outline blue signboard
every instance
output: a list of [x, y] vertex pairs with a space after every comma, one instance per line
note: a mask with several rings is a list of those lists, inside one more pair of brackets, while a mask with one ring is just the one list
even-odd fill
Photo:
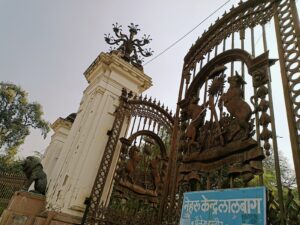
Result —
[[265, 187], [257, 187], [253, 188], [232, 189], [194, 192], [188, 192], [184, 194], [184, 198], [181, 215], [180, 225], [266, 225], [266, 191]]

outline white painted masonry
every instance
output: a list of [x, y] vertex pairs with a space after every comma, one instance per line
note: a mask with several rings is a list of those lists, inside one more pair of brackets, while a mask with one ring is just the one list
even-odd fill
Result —
[[[152, 79], [136, 68], [114, 54], [101, 53], [84, 74], [89, 84], [84, 92], [76, 118], [72, 126], [66, 139], [60, 142], [63, 144], [61, 152], [57, 150], [54, 137], [56, 137], [59, 130], [54, 130], [53, 140], [47, 150], [44, 163], [50, 181], [47, 193], [47, 209], [70, 214], [76, 216], [82, 216], [85, 208], [84, 202], [85, 198], [89, 196], [100, 164], [105, 146], [108, 139], [107, 131], [111, 129], [114, 121], [115, 110], [119, 103], [119, 98], [122, 88], [126, 88], [136, 94], [140, 94], [152, 85]], [[103, 199], [108, 197], [110, 185], [106, 185]], [[122, 129], [121, 136], [124, 136], [126, 129]], [[56, 162], [52, 161], [59, 156]]]
[[52, 175], [52, 173], [55, 169], [56, 164], [60, 156], [62, 149], [70, 131], [72, 124], [71, 120], [60, 118], [58, 118], [51, 126], [52, 130], [53, 129], [54, 133], [51, 138], [51, 141], [45, 152], [43, 157], [42, 164], [47, 175], [48, 185], [49, 186], [52, 182], [56, 180]]

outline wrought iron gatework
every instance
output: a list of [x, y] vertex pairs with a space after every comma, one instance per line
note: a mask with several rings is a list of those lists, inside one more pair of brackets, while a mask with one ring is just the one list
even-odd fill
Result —
[[299, 100], [300, 93], [299, 89], [300, 83], [300, 34], [299, 19], [295, 2], [295, 0], [283, 0], [274, 5], [275, 17], [275, 25], [278, 45], [278, 49], [281, 67], [281, 74], [283, 85], [287, 116], [289, 127], [290, 137], [297, 180], [298, 192], [300, 193], [300, 127], [300, 98]]
[[[268, 57], [268, 36], [264, 26], [274, 19], [277, 37], [279, 56], [288, 117], [296, 172], [299, 178], [300, 168], [299, 143], [297, 107], [299, 62], [299, 25], [297, 12], [294, 0], [249, 0], [239, 3], [238, 7], [233, 7], [205, 31], [191, 48], [185, 57], [178, 98], [178, 106], [176, 110], [171, 149], [168, 178], [170, 182], [166, 190], [161, 213], [165, 224], [175, 224], [179, 217], [181, 196], [184, 191], [247, 186], [249, 181], [254, 178], [256, 185], [264, 185], [262, 161], [265, 157], [274, 156], [277, 184], [277, 211], [276, 218], [270, 217], [269, 224], [292, 224], [287, 209], [282, 187], [272, 93], [270, 67], [277, 61]], [[262, 44], [260, 48], [256, 46], [256, 39], [262, 36]], [[173, 218], [177, 212], [177, 219]]]
[[[170, 139], [174, 123], [172, 113], [166, 108], [154, 99], [140, 96], [135, 96], [123, 89], [123, 93], [120, 99], [120, 104], [116, 112], [115, 121], [111, 130], [108, 134], [110, 135], [99, 169], [85, 215], [83, 221], [84, 224], [143, 224], [147, 223], [152, 224], [157, 221], [157, 217], [164, 186], [168, 164]], [[109, 195], [103, 199], [104, 188], [109, 188]], [[125, 129], [128, 136], [120, 138], [120, 132]], [[112, 163], [114, 159], [117, 159], [117, 164]], [[109, 176], [113, 176], [113, 180]]]
[[[274, 21], [277, 40], [277, 46], [285, 99], [289, 128], [298, 187], [298, 197], [300, 193], [300, 142], [299, 133], [300, 121], [298, 100], [300, 80], [300, 29], [295, 0], [248, 0], [233, 7], [205, 31], [185, 56], [178, 97], [178, 103], [174, 118], [166, 109], [154, 100], [141, 97], [135, 97], [124, 91], [116, 115], [116, 119], [112, 128], [91, 196], [91, 203], [87, 215], [86, 224], [114, 224], [122, 218], [121, 224], [144, 224], [148, 223], [167, 224], [179, 224], [182, 194], [187, 191], [264, 185], [263, 166], [265, 157], [274, 157], [276, 177], [275, 195], [269, 189], [268, 210], [268, 224], [272, 225], [299, 224], [299, 201], [293, 197], [292, 191], [287, 191], [282, 187], [271, 83], [271, 67], [278, 61], [270, 56], [266, 29], [266, 25]], [[140, 47], [149, 42], [149, 36], [143, 41], [134, 41], [133, 37], [139, 29], [132, 24], [130, 28], [130, 38], [122, 34], [119, 26], [115, 25], [113, 29], [119, 40], [107, 36], [106, 41], [110, 44], [123, 43], [118, 49], [121, 57], [136, 66], [141, 64], [136, 54], [141, 49], [133, 44], [137, 42]], [[107, 198], [101, 199], [105, 185], [108, 185], [109, 194]], [[127, 136], [120, 139], [119, 147], [117, 147], [122, 129], [127, 131]], [[257, 48], [256, 42], [257, 37], [262, 38], [262, 45]], [[117, 159], [117, 163], [112, 166], [113, 158]], [[151, 50], [144, 54], [150, 56]], [[108, 173], [113, 176], [108, 179]]]
[[101, 198], [110, 168], [118, 141], [119, 141], [119, 136], [124, 123], [125, 117], [129, 114], [129, 110], [127, 102], [128, 94], [124, 89], [120, 98], [120, 105], [116, 111], [115, 120], [113, 124], [112, 129], [108, 132], [109, 138], [103, 154], [103, 156], [100, 165], [91, 194], [90, 198], [87, 202], [87, 211], [83, 219], [85, 223], [83, 224], [88, 224], [92, 225], [97, 224], [97, 219], [102, 217], [102, 215], [100, 210]]

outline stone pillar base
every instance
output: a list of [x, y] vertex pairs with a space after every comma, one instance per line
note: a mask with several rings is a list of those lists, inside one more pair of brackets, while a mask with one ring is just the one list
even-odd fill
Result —
[[73, 225], [81, 223], [81, 218], [69, 215], [62, 213], [45, 211], [46, 200], [45, 196], [33, 193], [20, 191], [15, 193], [9, 203], [8, 207], [3, 213], [0, 219], [0, 225]]
[[21, 192], [16, 192], [11, 199], [7, 208], [3, 213], [0, 220], [0, 225], [30, 225], [34, 224], [35, 218], [38, 214], [45, 210], [45, 196], [33, 193], [20, 191]]

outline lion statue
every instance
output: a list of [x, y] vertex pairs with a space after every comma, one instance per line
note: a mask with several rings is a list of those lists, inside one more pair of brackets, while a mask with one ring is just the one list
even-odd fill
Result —
[[35, 182], [34, 186], [34, 190], [30, 192], [32, 192], [40, 194], [45, 195], [47, 183], [47, 177], [44, 171], [43, 172], [43, 167], [39, 158], [34, 156], [28, 156], [22, 163], [22, 169], [26, 176], [28, 180], [27, 184], [25, 186], [26, 190], [28, 190], [32, 183]]

